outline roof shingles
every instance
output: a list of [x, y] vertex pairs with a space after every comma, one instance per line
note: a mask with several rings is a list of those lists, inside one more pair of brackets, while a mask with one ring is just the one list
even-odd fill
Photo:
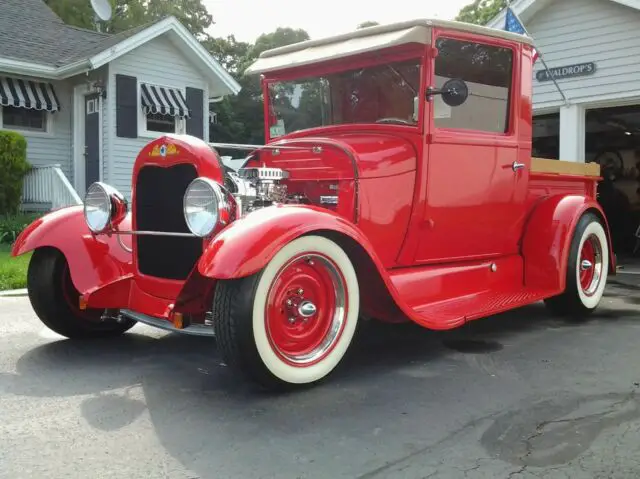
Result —
[[0, 0], [0, 57], [48, 66], [59, 67], [85, 59], [117, 44], [150, 25], [146, 25], [113, 35], [79, 28], [67, 25], [41, 0]]

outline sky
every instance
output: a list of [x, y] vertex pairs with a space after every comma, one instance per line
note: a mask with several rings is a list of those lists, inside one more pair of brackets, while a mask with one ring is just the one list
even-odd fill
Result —
[[[260, 34], [272, 32], [279, 27], [301, 28], [307, 31], [312, 39], [352, 31], [363, 21], [376, 21], [383, 24], [418, 18], [453, 19], [462, 7], [468, 4], [473, 0], [395, 0], [391, 1], [361, 0], [319, 0], [312, 1], [296, 0], [202, 0], [214, 18], [215, 24], [209, 30], [210, 34], [217, 37], [225, 37], [233, 33], [238, 41], [253, 42]], [[257, 8], [256, 4], [264, 5]]]

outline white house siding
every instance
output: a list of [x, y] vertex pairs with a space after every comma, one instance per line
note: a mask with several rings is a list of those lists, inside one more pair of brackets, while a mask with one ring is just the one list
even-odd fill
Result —
[[44, 166], [54, 164], [60, 164], [67, 177], [72, 179], [73, 175], [72, 150], [72, 114], [73, 110], [72, 87], [68, 81], [54, 81], [46, 80], [52, 83], [59, 101], [61, 110], [53, 114], [48, 113], [51, 130], [46, 133], [38, 133], [23, 131], [17, 131], [27, 139], [27, 160], [33, 166]]
[[[527, 24], [527, 29], [542, 53], [549, 68], [594, 61], [597, 69], [594, 75], [558, 80], [559, 85], [571, 103], [593, 103], [613, 97], [620, 98], [640, 97], [640, 12], [609, 0], [555, 0], [536, 14]], [[548, 110], [563, 104], [562, 99], [552, 81], [538, 82], [534, 75], [534, 111]], [[544, 68], [539, 59], [534, 67], [536, 72]]]
[[167, 37], [158, 37], [112, 62], [109, 71], [111, 93], [107, 98], [109, 113], [107, 117], [109, 121], [108, 127], [111, 137], [106, 151], [109, 159], [108, 172], [106, 179], [130, 199], [132, 167], [136, 157], [141, 149], [154, 138], [150, 137], [141, 137], [138, 130], [138, 139], [121, 138], [116, 135], [115, 86], [115, 78], [116, 74], [135, 76], [138, 81], [138, 86], [142, 82], [154, 83], [159, 85], [179, 88], [192, 87], [204, 90], [205, 132], [205, 138], [208, 138], [208, 119], [206, 114], [208, 110], [208, 88], [204, 75], [180, 53]]

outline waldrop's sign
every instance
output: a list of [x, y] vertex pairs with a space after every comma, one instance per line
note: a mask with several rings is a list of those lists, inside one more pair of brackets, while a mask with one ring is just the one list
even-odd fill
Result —
[[590, 75], [596, 72], [596, 65], [592, 62], [587, 62], [573, 65], [551, 68], [548, 70], [541, 70], [536, 73], [537, 80], [541, 82], [552, 80], [552, 75], [554, 79], [559, 79]]

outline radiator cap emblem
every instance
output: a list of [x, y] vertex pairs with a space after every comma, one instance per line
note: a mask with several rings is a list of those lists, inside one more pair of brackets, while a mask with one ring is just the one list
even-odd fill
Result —
[[178, 154], [178, 149], [176, 145], [169, 143], [170, 144], [155, 145], [151, 151], [148, 156], [155, 157], [159, 156], [164, 157]]

